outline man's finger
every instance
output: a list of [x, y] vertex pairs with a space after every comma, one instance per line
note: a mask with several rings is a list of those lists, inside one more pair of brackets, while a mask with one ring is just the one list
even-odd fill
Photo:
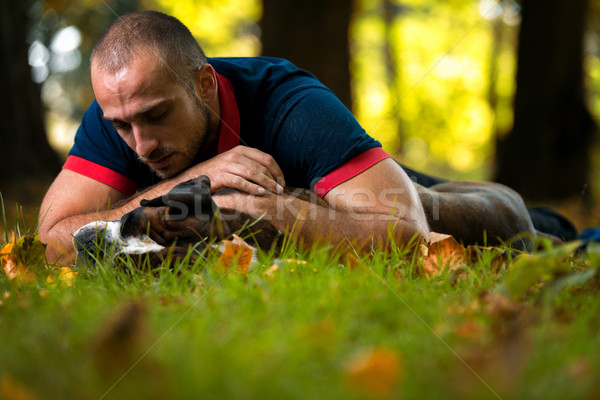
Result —
[[252, 160], [265, 167], [271, 176], [273, 180], [281, 186], [285, 186], [285, 182], [283, 173], [281, 169], [273, 157], [268, 154], [256, 149], [242, 146], [237, 146], [240, 148], [241, 154]]

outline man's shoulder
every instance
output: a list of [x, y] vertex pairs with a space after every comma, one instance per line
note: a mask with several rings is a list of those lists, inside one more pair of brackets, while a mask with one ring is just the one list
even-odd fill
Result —
[[258, 57], [238, 57], [208, 58], [208, 63], [214, 67], [216, 71], [229, 79], [234, 85], [247, 84], [271, 84], [280, 85], [290, 82], [298, 83], [301, 81], [306, 84], [321, 85], [317, 78], [309, 72], [298, 67], [288, 60], [281, 58], [267, 57], [262, 56]]
[[276, 68], [282, 68], [292, 70], [296, 70], [300, 69], [290, 61], [282, 58], [259, 56], [254, 57], [211, 57], [207, 58], [207, 62], [217, 69], [230, 70], [252, 70], [259, 71], [265, 69]]

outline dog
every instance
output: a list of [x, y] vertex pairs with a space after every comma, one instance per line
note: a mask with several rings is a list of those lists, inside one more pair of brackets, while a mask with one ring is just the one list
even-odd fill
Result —
[[185, 257], [190, 245], [195, 245], [198, 252], [215, 242], [230, 238], [235, 233], [254, 247], [273, 251], [278, 255], [283, 241], [283, 234], [268, 221], [231, 209], [217, 207], [211, 196], [211, 183], [209, 178], [203, 175], [177, 185], [165, 195], [148, 200], [141, 200], [139, 207], [126, 214], [119, 221], [94, 221], [78, 229], [73, 235], [73, 243], [77, 252], [77, 264], [90, 260], [90, 255], [102, 256], [110, 253], [112, 256], [121, 254], [132, 255], [151, 255], [151, 264], [156, 264], [166, 257]]
[[[217, 207], [211, 195], [211, 181], [206, 175], [176, 185], [167, 195], [141, 201], [139, 207], [124, 215], [120, 221], [96, 221], [83, 226], [75, 232], [73, 242], [78, 254], [78, 262], [89, 257], [90, 252], [99, 250], [104, 253], [139, 255], [149, 254], [156, 263], [168, 256], [185, 257], [191, 244], [202, 250], [211, 243], [230, 238], [235, 232], [253, 246], [278, 253], [283, 242], [283, 233], [265, 219], [258, 218], [230, 209]], [[536, 233], [524, 202], [516, 192], [507, 187], [494, 183], [454, 181], [442, 183], [426, 188], [415, 183], [431, 231], [449, 234], [464, 245], [477, 244], [490, 246], [508, 244], [517, 249], [530, 250]], [[310, 191], [303, 189], [287, 189], [288, 193], [307, 201], [326, 206], [326, 202]]]

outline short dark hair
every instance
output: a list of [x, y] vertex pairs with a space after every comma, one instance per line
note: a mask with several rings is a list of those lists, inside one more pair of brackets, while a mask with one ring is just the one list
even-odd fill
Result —
[[187, 27], [176, 18], [157, 11], [136, 11], [121, 16], [108, 27], [99, 38], [92, 52], [91, 59], [91, 65], [110, 73], [115, 73], [127, 65], [139, 53], [145, 51], [157, 56], [175, 80], [187, 84], [193, 79], [194, 72], [207, 61], [204, 52]]

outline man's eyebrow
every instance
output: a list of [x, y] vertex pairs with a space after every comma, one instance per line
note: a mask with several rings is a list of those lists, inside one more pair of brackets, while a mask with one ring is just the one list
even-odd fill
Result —
[[[152, 104], [151, 104], [145, 108], [137, 112], [133, 115], [134, 118], [140, 116], [142, 116], [147, 113], [150, 112], [155, 109], [173, 102], [173, 99], [164, 99]], [[103, 115], [103, 119], [109, 121], [113, 122], [116, 121], [120, 121], [120, 119], [109, 116], [105, 115]]]

